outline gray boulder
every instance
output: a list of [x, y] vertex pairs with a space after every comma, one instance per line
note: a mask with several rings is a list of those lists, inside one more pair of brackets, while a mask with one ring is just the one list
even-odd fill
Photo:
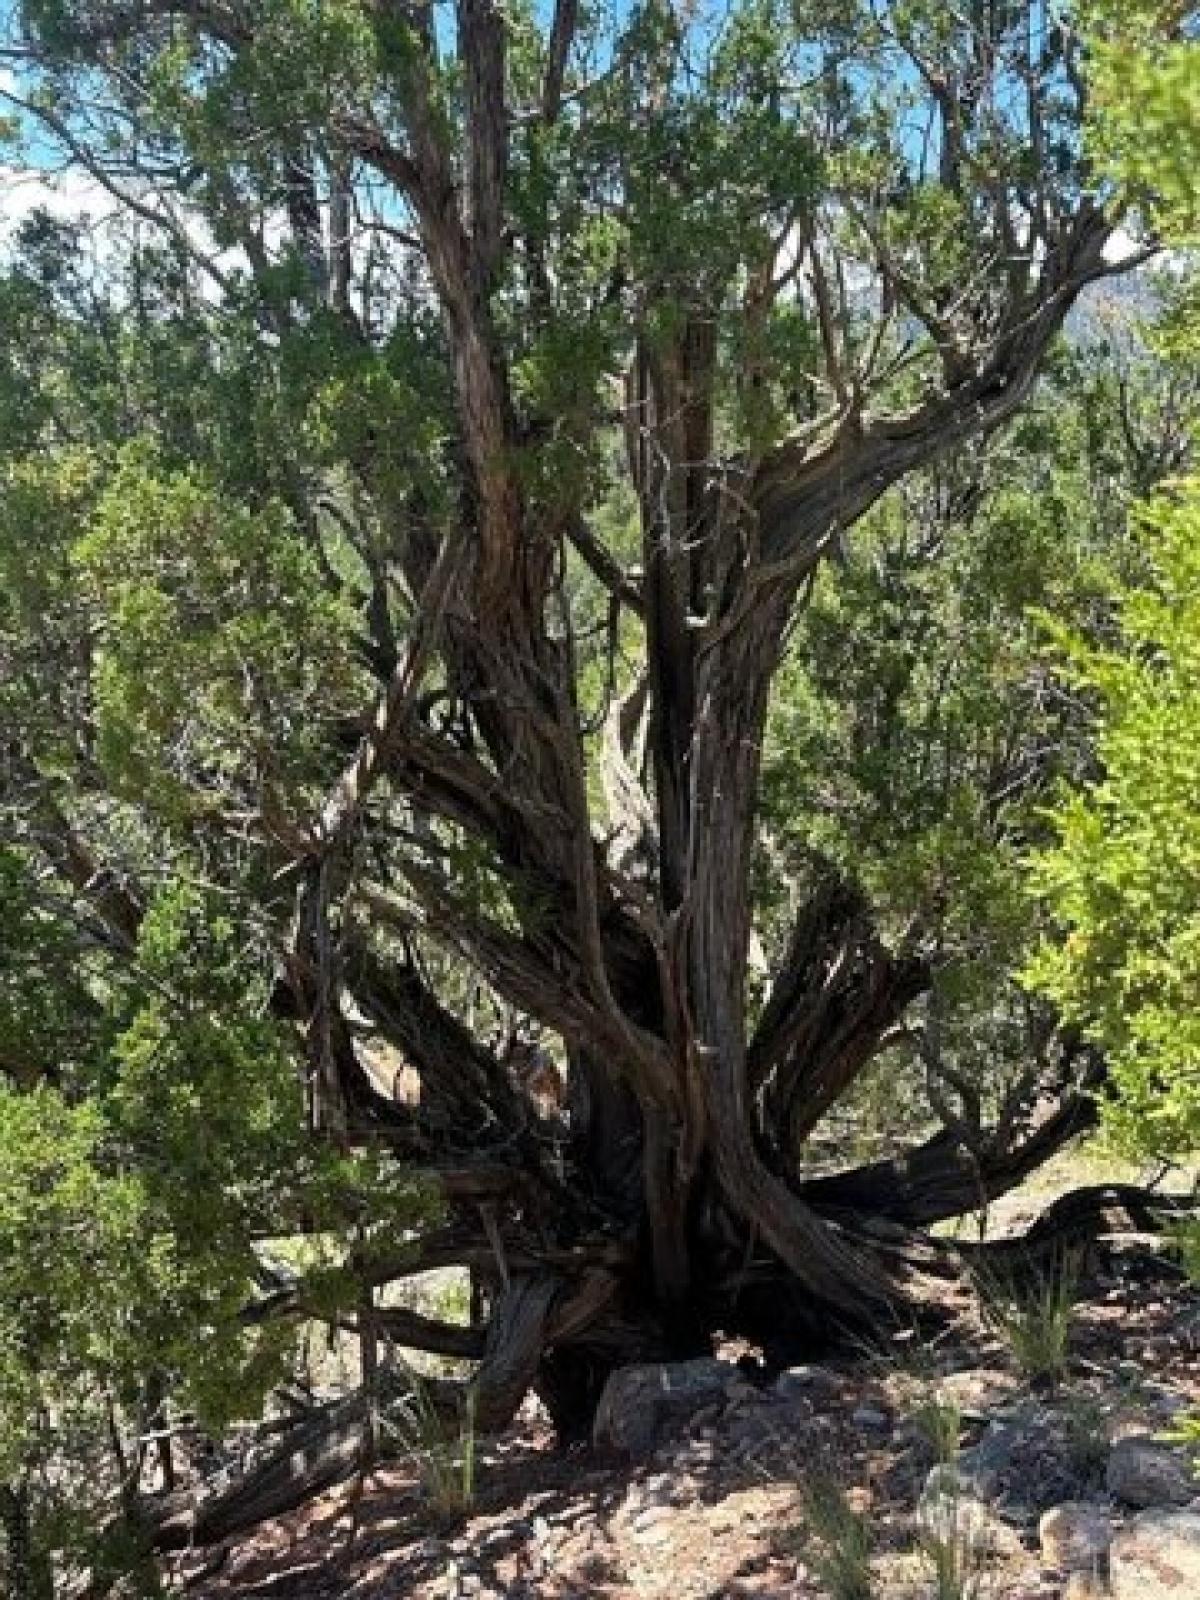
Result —
[[1106, 1475], [1106, 1485], [1110, 1493], [1125, 1504], [1141, 1509], [1188, 1505], [1200, 1488], [1188, 1457], [1184, 1451], [1147, 1435], [1131, 1435], [1117, 1441], [1110, 1452]]
[[1040, 1545], [1044, 1564], [1063, 1572], [1082, 1571], [1096, 1571], [1105, 1565], [1112, 1538], [1112, 1526], [1107, 1506], [1083, 1502], [1067, 1502], [1052, 1508], [1041, 1517], [1038, 1527]]
[[1110, 1584], [1114, 1600], [1195, 1600], [1200, 1594], [1200, 1513], [1168, 1509], [1155, 1509], [1142, 1513], [1116, 1535], [1110, 1553]]
[[985, 1554], [1011, 1556], [1020, 1553], [1020, 1541], [1015, 1531], [993, 1514], [987, 1505], [972, 1496], [948, 1490], [944, 1483], [933, 1493], [924, 1493], [917, 1507], [916, 1523], [922, 1542], [927, 1546], [955, 1550], [966, 1560]]
[[612, 1450], [632, 1460], [647, 1458], [665, 1436], [680, 1429], [695, 1413], [724, 1399], [728, 1383], [738, 1374], [734, 1365], [707, 1357], [685, 1362], [632, 1365], [613, 1372], [606, 1382], [595, 1417], [593, 1439], [597, 1448]]
[[774, 1392], [783, 1400], [809, 1399], [813, 1401], [826, 1400], [836, 1395], [839, 1389], [839, 1382], [836, 1376], [827, 1369], [814, 1365], [802, 1365], [787, 1369], [779, 1374], [773, 1385]]

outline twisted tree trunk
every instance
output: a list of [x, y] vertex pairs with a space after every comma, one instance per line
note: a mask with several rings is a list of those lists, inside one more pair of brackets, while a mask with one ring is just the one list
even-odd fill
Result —
[[[411, 601], [403, 627], [391, 620], [387, 579], [375, 582], [366, 623], [377, 690], [353, 754], [320, 803], [296, 795], [294, 817], [265, 798], [254, 821], [275, 882], [300, 882], [277, 1008], [297, 1021], [315, 1136], [380, 1142], [441, 1177], [448, 1215], [441, 1230], [360, 1262], [363, 1286], [449, 1264], [470, 1270], [487, 1317], [470, 1330], [392, 1314], [398, 1341], [479, 1361], [473, 1382], [480, 1425], [501, 1426], [535, 1387], [566, 1434], [585, 1428], [607, 1372], [632, 1358], [695, 1354], [721, 1332], [759, 1338], [777, 1359], [837, 1330], [945, 1301], [963, 1257], [920, 1229], [988, 1202], [1086, 1125], [1096, 1069], [1066, 1050], [1055, 1082], [1021, 1085], [990, 1127], [947, 1128], [906, 1159], [811, 1180], [803, 1148], [884, 1047], [931, 978], [922, 929], [890, 949], [857, 889], [829, 874], [799, 908], [759, 1016], [749, 1006], [754, 862], [767, 712], [792, 625], [822, 563], [885, 493], [948, 452], [976, 446], [1018, 411], [1079, 293], [1106, 273], [1112, 227], [1055, 139], [1040, 171], [1023, 150], [1011, 166], [976, 105], [1027, 95], [1019, 126], [1036, 130], [1076, 87], [1072, 73], [1017, 6], [966, 21], [945, 48], [959, 80], [925, 59], [924, 31], [895, 18], [905, 97], [925, 91], [943, 198], [964, 221], [965, 283], [913, 262], [911, 217], [888, 208], [914, 181], [907, 150], [871, 192], [770, 194], [743, 186], [752, 225], [728, 256], [670, 271], [636, 236], [604, 293], [627, 323], [575, 418], [537, 397], [530, 354], [576, 325], [553, 320], [552, 235], [510, 193], [516, 140], [561, 123], [577, 5], [556, 5], [536, 112], [514, 106], [506, 18], [496, 0], [459, 0], [452, 80], [430, 7], [404, 11], [401, 50], [386, 6], [379, 85], [356, 106], [339, 83], [314, 144], [335, 151], [339, 188], [352, 168], [384, 191], [383, 215], [405, 219], [406, 261], [441, 313], [440, 374], [454, 405], [441, 504], [367, 438], [336, 466], [371, 500], [370, 531]], [[813, 335], [812, 389], [830, 408], [795, 406], [786, 434], [726, 441], [723, 416], [758, 380], [745, 346], [780, 308], [805, 319]], [[540, 1109], [422, 961], [429, 947], [449, 955], [546, 1038], [566, 1065], [564, 1107]], [[567, 574], [578, 560], [608, 592], [610, 634], [636, 629], [641, 680], [610, 700], [599, 773]], [[180, 21], [224, 62], [265, 47], [257, 8], [154, 0], [102, 9], [80, 46], [127, 41], [149, 22]], [[622, 424], [641, 558], [626, 566], [595, 531], [590, 475], [560, 485], [544, 441], [563, 438], [585, 459], [609, 449]], [[284, 163], [293, 254], [312, 279], [298, 315], [346, 298], [345, 261], [323, 261], [308, 160]], [[614, 47], [655, 117], [680, 79], [674, 19]], [[138, 898], [106, 892], [87, 854], [51, 816], [52, 853], [125, 949], [136, 933]], [[277, 1470], [282, 1495], [359, 1460], [353, 1410]], [[636, 234], [636, 184], [618, 151], [564, 199]], [[402, 1055], [421, 1083], [415, 1105], [382, 1091], [362, 1042], [367, 1026]], [[852, 226], [876, 291], [870, 306], [848, 284], [836, 252]], [[756, 112], [778, 112], [781, 85], [744, 89]], [[588, 84], [579, 85], [579, 153], [590, 149]], [[374, 355], [369, 329], [343, 317], [356, 354]], [[206, 1537], [232, 1524], [213, 1509]], [[684, 180], [667, 160], [663, 191]]]

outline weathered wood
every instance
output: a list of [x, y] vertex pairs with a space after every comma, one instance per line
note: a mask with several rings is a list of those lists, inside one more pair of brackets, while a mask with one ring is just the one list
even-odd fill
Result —
[[[303, 875], [285, 966], [291, 1019], [307, 1051], [312, 1125], [343, 1144], [374, 1140], [443, 1179], [446, 1225], [362, 1274], [364, 1287], [444, 1264], [466, 1265], [493, 1308], [486, 1334], [381, 1311], [396, 1337], [480, 1359], [475, 1388], [481, 1426], [500, 1426], [538, 1381], [568, 1417], [606, 1368], [647, 1347], [690, 1352], [717, 1328], [768, 1325], [773, 1306], [809, 1326], [886, 1314], [962, 1261], [916, 1229], [1003, 1191], [1089, 1121], [1091, 1101], [1071, 1084], [1035, 1128], [941, 1132], [906, 1158], [804, 1183], [799, 1148], [870, 1063], [929, 979], [926, 951], [886, 948], [860, 891], [831, 877], [802, 911], [756, 1031], [747, 1012], [763, 749], [772, 692], [807, 586], [860, 518], [907, 476], [999, 429], [1022, 404], [1081, 290], [1104, 275], [1112, 225], [1075, 173], [1023, 173], [978, 189], [978, 282], [950, 308], [848, 198], [786, 197], [787, 224], [762, 260], [756, 243], [732, 267], [627, 284], [633, 256], [614, 269], [610, 300], [629, 326], [568, 439], [586, 459], [622, 424], [640, 527], [640, 560], [624, 567], [590, 529], [591, 473], [556, 494], [537, 486], [537, 444], [569, 423], [529, 394], [528, 355], [561, 331], [544, 238], [522, 239], [529, 300], [504, 302], [506, 230], [519, 226], [509, 180], [522, 116], [541, 133], [564, 123], [578, 6], [557, 0], [531, 107], [511, 106], [510, 20], [496, 0], [456, 0], [455, 93], [448, 98], [432, 7], [405, 9], [403, 71], [375, 101], [334, 107], [326, 130], [341, 175], [358, 163], [410, 231], [414, 271], [442, 319], [450, 427], [444, 455], [449, 495], [392, 486], [368, 442], [346, 464], [389, 542], [370, 579], [377, 621], [394, 567], [409, 587], [409, 643], [388, 617], [365, 654], [379, 675], [328, 794], [300, 821], [266, 795], [253, 824], [279, 870]], [[800, 272], [815, 334], [811, 390], [832, 402], [771, 441], [724, 441], [726, 309], [746, 295], [762, 321]], [[625, 622], [641, 630], [646, 684], [611, 712], [608, 812], [599, 812], [567, 571], [573, 550], [605, 587], [613, 658]], [[497, 999], [546, 1031], [567, 1063], [567, 1107], [540, 1117], [496, 1050], [475, 1035], [461, 995], [442, 994], [411, 952], [424, 939], [468, 965]], [[204, 1538], [358, 1468], [363, 1417], [352, 1403], [311, 1422], [259, 1476], [205, 1510]], [[179, 19], [230, 57], [262, 47], [254, 7], [145, 0], [106, 8], [91, 42], [131, 39], [147, 18]], [[280, 161], [291, 242], [322, 304], [331, 296], [311, 157], [300, 137]], [[130, 954], [140, 912], [134, 890], [100, 883], [84, 842], [55, 827], [42, 849]], [[861, 312], [838, 287], [837, 237], [850, 222], [860, 227], [880, 285], [880, 328], [857, 341]], [[420, 1082], [415, 1105], [387, 1097], [359, 1049], [367, 1023], [399, 1050]], [[951, 97], [929, 88], [931, 127], [942, 118], [943, 183], [960, 195], [968, 167]], [[899, 386], [880, 353], [894, 313], [913, 329], [913, 404], [890, 413]], [[670, 51], [641, 60], [651, 111], [666, 106], [677, 69]], [[1041, 85], [1030, 66], [1027, 92], [1062, 97], [1071, 85], [1056, 66]], [[764, 201], [751, 237], [774, 232], [776, 203]], [[1027, 212], [1029, 235], [1017, 249], [1012, 216]], [[680, 178], [667, 161], [655, 178], [669, 190]], [[626, 402], [618, 425], [611, 407], [623, 376]], [[623, 207], [616, 166], [602, 177]], [[822, 239], [822, 204], [838, 218]]]
[[154, 1547], [161, 1551], [208, 1545], [236, 1536], [270, 1517], [283, 1515], [314, 1495], [349, 1478], [366, 1463], [369, 1438], [366, 1403], [359, 1394], [338, 1405], [314, 1414], [291, 1431], [263, 1464], [219, 1494], [193, 1503], [191, 1495], [177, 1496], [151, 1507]]

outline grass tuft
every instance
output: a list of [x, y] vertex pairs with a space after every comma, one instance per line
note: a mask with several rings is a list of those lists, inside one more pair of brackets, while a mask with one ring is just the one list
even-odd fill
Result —
[[477, 1440], [474, 1390], [468, 1389], [464, 1414], [456, 1423], [448, 1420], [437, 1411], [427, 1386], [414, 1374], [413, 1389], [402, 1412], [402, 1420], [394, 1425], [404, 1452], [416, 1466], [431, 1509], [439, 1519], [453, 1520], [467, 1514], [474, 1506], [476, 1490]]
[[956, 1402], [941, 1395], [935, 1390], [922, 1398], [912, 1411], [911, 1420], [918, 1433], [928, 1444], [937, 1463], [947, 1465], [952, 1464], [958, 1456], [962, 1424], [962, 1410]]
[[842, 1485], [830, 1475], [822, 1473], [810, 1476], [802, 1487], [802, 1531], [805, 1536], [804, 1561], [831, 1600], [872, 1600], [871, 1549], [870, 1527], [867, 1517], [853, 1508]]
[[1078, 1259], [1065, 1254], [1056, 1259], [1040, 1279], [1028, 1285], [982, 1277], [977, 1282], [982, 1314], [987, 1325], [1007, 1346], [1021, 1372], [1028, 1380], [1056, 1386], [1066, 1373], [1079, 1284]]
[[934, 1600], [981, 1600], [984, 1578], [982, 1552], [977, 1536], [969, 1527], [955, 1527], [935, 1535], [927, 1532], [922, 1536], [921, 1549], [929, 1565]]

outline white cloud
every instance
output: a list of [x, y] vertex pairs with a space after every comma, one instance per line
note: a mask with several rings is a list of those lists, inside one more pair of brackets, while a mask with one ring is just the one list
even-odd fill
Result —
[[[139, 220], [135, 212], [95, 178], [77, 167], [67, 166], [53, 173], [33, 166], [0, 165], [0, 257], [11, 247], [18, 229], [34, 212], [43, 211], [55, 219], [84, 224], [96, 260], [111, 260], [118, 251], [113, 228], [122, 221]], [[147, 188], [134, 197], [135, 202], [163, 215], [163, 237], [170, 231], [187, 237], [198, 258], [208, 260], [219, 270], [231, 271], [242, 264], [239, 251], [218, 252], [202, 219], [181, 209], [171, 210]], [[155, 225], [148, 215], [140, 217], [140, 225], [150, 231]]]
[[[56, 219], [85, 223], [94, 257], [100, 262], [114, 259], [120, 249], [113, 233], [118, 224], [132, 222], [147, 237], [160, 227], [163, 239], [170, 235], [186, 240], [195, 260], [210, 270], [201, 280], [201, 291], [218, 297], [222, 281], [249, 270], [248, 258], [240, 247], [219, 248], [204, 217], [194, 208], [154, 189], [153, 185], [124, 178], [119, 180], [130, 196], [129, 205], [81, 168], [67, 165], [52, 172], [31, 165], [0, 164], [0, 260], [11, 248], [19, 226], [40, 208]], [[273, 211], [260, 220], [262, 248], [269, 259], [277, 259], [289, 236], [285, 214]], [[355, 238], [356, 255], [361, 254], [361, 241]]]
[[1111, 233], [1104, 247], [1103, 255], [1106, 263], [1116, 266], [1140, 254], [1145, 248], [1145, 240], [1123, 225], [1118, 225]]
[[116, 213], [116, 203], [91, 177], [71, 168], [55, 175], [33, 167], [0, 165], [0, 240], [7, 242], [19, 225], [40, 209], [61, 220], [84, 219], [102, 227]]

